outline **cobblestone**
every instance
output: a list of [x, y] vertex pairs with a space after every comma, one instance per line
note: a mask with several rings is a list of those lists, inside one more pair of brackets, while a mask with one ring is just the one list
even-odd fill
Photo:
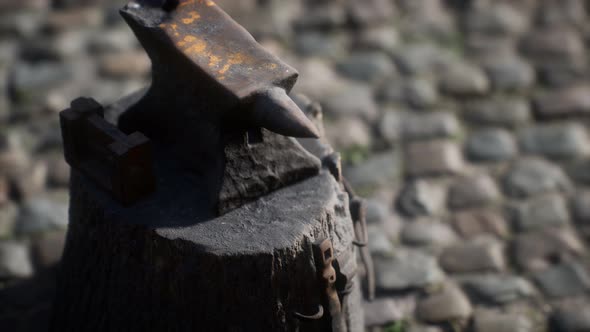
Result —
[[503, 304], [527, 298], [535, 295], [535, 290], [532, 284], [525, 279], [517, 276], [504, 274], [484, 274], [480, 275], [471, 275], [458, 278], [460, 283], [473, 300], [474, 302], [486, 304]]
[[515, 260], [519, 267], [523, 269], [532, 271], [545, 269], [550, 266], [555, 261], [561, 261], [578, 257], [586, 250], [579, 236], [570, 229], [565, 227], [556, 228], [550, 227], [536, 231], [524, 233], [517, 236], [514, 243], [514, 250]]
[[534, 84], [535, 78], [534, 68], [524, 60], [512, 55], [499, 55], [493, 54], [483, 63], [483, 67], [486, 72], [494, 90], [503, 91], [525, 91]]
[[447, 283], [440, 292], [432, 294], [423, 299], [418, 303], [417, 312], [418, 317], [424, 321], [437, 323], [438, 322], [466, 319], [471, 315], [473, 309], [469, 301], [460, 289], [455, 285], [451, 283]]
[[529, 103], [525, 99], [516, 97], [507, 97], [503, 98], [488, 98], [466, 102], [465, 107], [465, 119], [469, 122], [477, 125], [498, 126], [512, 128], [520, 126], [528, 122], [531, 118], [531, 112]]
[[500, 193], [493, 179], [487, 175], [478, 174], [473, 176], [459, 178], [450, 186], [448, 204], [451, 209], [455, 209], [468, 208], [494, 204], [500, 197]]
[[446, 196], [446, 188], [439, 183], [427, 180], [416, 180], [418, 181], [408, 182], [406, 185], [401, 191], [398, 199], [397, 204], [401, 212], [411, 217], [422, 216], [434, 216], [439, 214], [442, 210], [445, 204]]
[[516, 162], [508, 172], [505, 179], [505, 190], [508, 195], [522, 198], [553, 191], [567, 192], [571, 190], [572, 184], [561, 168], [549, 162], [539, 159], [526, 158]]
[[524, 315], [509, 314], [490, 310], [480, 309], [475, 311], [474, 316], [474, 330], [477, 332], [530, 332], [534, 331], [533, 323]]
[[543, 92], [534, 98], [535, 111], [540, 117], [549, 118], [561, 117], [570, 115], [587, 114], [590, 110], [590, 96], [589, 98], [590, 87], [581, 85], [545, 92]]
[[407, 148], [405, 157], [407, 173], [411, 176], [437, 175], [452, 174], [458, 174], [463, 167], [463, 159], [460, 151], [457, 145], [449, 141], [430, 141], [410, 144]]
[[375, 260], [376, 283], [378, 288], [391, 291], [396, 290], [405, 290], [415, 288], [422, 288], [440, 283], [444, 280], [445, 276], [444, 272], [439, 267], [435, 257], [429, 255], [416, 250], [397, 248], [391, 257], [383, 257], [377, 256]]
[[447, 271], [453, 273], [482, 272], [490, 271], [497, 272], [504, 270], [506, 265], [502, 243], [494, 239], [482, 237], [454, 246], [448, 248], [444, 250], [440, 257], [440, 265]]
[[509, 227], [505, 217], [499, 212], [492, 209], [487, 209], [462, 210], [454, 215], [452, 222], [456, 230], [465, 238], [473, 238], [485, 234], [494, 235], [501, 239], [506, 238], [509, 234]]
[[375, 53], [359, 53], [353, 54], [347, 58], [340, 61], [337, 65], [338, 70], [345, 76], [350, 78], [375, 84], [376, 83], [380, 83], [391, 77], [395, 74], [395, 68], [389, 58], [385, 54], [373, 52]]
[[507, 130], [499, 129], [484, 129], [473, 134], [469, 137], [466, 143], [466, 153], [469, 158], [475, 161], [494, 162], [505, 161], [510, 160], [517, 156], [518, 150], [515, 140]]
[[542, 291], [548, 296], [554, 298], [558, 298], [568, 296], [573, 296], [587, 292], [590, 288], [590, 277], [582, 266], [575, 264], [561, 264], [536, 273], [534, 277]]
[[490, 83], [484, 72], [479, 68], [474, 66], [462, 64], [454, 64], [445, 72], [441, 78], [440, 87], [443, 92], [448, 94], [461, 96], [480, 95], [485, 94], [490, 88]]
[[562, 226], [567, 224], [570, 219], [568, 206], [564, 198], [558, 195], [547, 195], [531, 199], [520, 207], [517, 222], [519, 229], [524, 231], [551, 226]]
[[457, 236], [450, 226], [439, 221], [426, 219], [420, 219], [406, 223], [400, 235], [403, 242], [408, 245], [418, 246], [433, 247], [433, 249], [443, 248], [457, 241]]
[[562, 159], [582, 157], [588, 153], [588, 137], [585, 128], [578, 124], [568, 123], [570, 124], [550, 125], [544, 125], [527, 128], [521, 131], [519, 135], [520, 144], [525, 153], [538, 154], [550, 158]]
[[582, 303], [580, 304], [566, 305], [562, 306], [555, 311], [552, 316], [552, 328], [557, 331], [562, 331], [581, 332], [590, 330], [590, 303]]

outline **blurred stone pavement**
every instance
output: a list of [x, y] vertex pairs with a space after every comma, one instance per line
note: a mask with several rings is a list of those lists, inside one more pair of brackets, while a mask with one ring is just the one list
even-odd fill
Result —
[[[343, 155], [345, 176], [368, 201], [370, 249], [376, 263], [378, 299], [365, 305], [368, 330], [395, 332], [473, 331], [477, 332], [590, 331], [590, 150], [588, 128], [590, 116], [590, 20], [589, 0], [224, 0], [218, 3], [251, 31], [258, 40], [301, 72], [295, 91], [322, 103], [327, 137]], [[62, 159], [61, 138], [57, 114], [78, 96], [90, 96], [107, 104], [149, 83], [150, 62], [117, 12], [123, 1], [73, 0], [0, 0], [0, 331], [42, 331], [47, 324], [54, 291], [52, 285], [67, 226], [69, 168]]]

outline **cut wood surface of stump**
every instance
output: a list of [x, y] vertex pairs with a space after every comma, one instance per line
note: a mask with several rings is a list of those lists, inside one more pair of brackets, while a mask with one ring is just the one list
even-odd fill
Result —
[[[74, 172], [72, 179], [71, 221], [54, 312], [53, 331], [321, 331], [316, 322], [299, 321], [294, 312], [310, 314], [317, 310], [321, 294], [312, 256], [312, 244], [324, 237], [331, 239], [336, 257], [348, 257], [342, 271], [356, 271], [356, 262], [351, 245], [354, 235], [347, 206], [348, 197], [329, 173], [323, 172], [317, 176], [290, 187], [282, 189], [220, 217], [198, 222], [199, 216], [192, 214], [186, 203], [192, 199], [189, 185], [167, 188], [177, 193], [172, 200], [166, 190], [131, 208], [123, 208], [81, 175]], [[354, 277], [352, 292], [345, 298], [347, 310], [345, 314], [350, 331], [361, 331], [363, 326], [358, 279]]]

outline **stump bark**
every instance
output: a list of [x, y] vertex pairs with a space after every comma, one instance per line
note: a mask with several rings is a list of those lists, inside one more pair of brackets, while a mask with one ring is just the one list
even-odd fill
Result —
[[52, 321], [52, 331], [322, 331], [319, 321], [301, 321], [294, 312], [310, 315], [316, 312], [322, 294], [314, 264], [312, 244], [322, 238], [331, 239], [343, 273], [352, 276], [352, 292], [344, 298], [344, 315], [349, 331], [362, 331], [363, 325], [359, 281], [356, 275], [356, 257], [352, 244], [354, 233], [348, 209], [348, 195], [327, 171], [286, 188], [281, 189], [215, 219], [199, 210], [199, 202], [204, 199], [198, 191], [198, 179], [187, 180], [186, 174], [158, 151], [155, 168], [158, 174], [158, 190], [147, 199], [125, 209], [83, 175], [73, 170], [71, 185], [70, 224], [62, 263]]

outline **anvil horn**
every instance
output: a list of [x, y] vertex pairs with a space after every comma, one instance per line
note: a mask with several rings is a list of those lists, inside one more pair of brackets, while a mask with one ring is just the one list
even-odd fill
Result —
[[287, 136], [306, 138], [320, 138], [319, 131], [287, 94], [285, 90], [279, 87], [271, 87], [255, 95], [252, 111], [252, 118], [253, 124], [262, 127], [279, 134]]

